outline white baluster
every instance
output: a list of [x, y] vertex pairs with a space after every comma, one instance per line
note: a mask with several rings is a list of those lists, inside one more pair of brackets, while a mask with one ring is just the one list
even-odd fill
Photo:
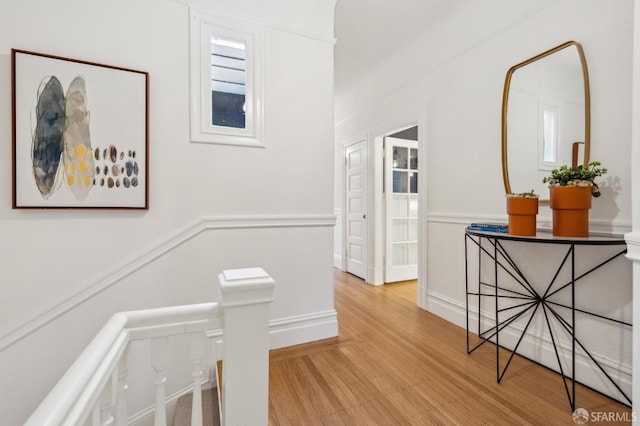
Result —
[[110, 386], [106, 386], [104, 394], [104, 400], [101, 406], [101, 418], [103, 426], [113, 425], [115, 420], [113, 411], [114, 405], [113, 393], [111, 392], [113, 388]]
[[191, 358], [193, 366], [193, 390], [192, 407], [191, 426], [203, 426], [202, 398], [202, 385], [201, 387], [203, 373], [202, 364], [203, 361], [204, 333], [192, 333], [190, 336], [190, 346]]
[[115, 398], [116, 402], [116, 425], [127, 425], [127, 397], [126, 392], [128, 388], [127, 382], [128, 370], [128, 347], [122, 355], [119, 361], [117, 369], [116, 388], [116, 394]]
[[162, 337], [160, 338], [155, 338], [151, 340], [151, 352], [152, 364], [155, 375], [154, 382], [156, 386], [156, 404], [154, 416], [154, 426], [166, 426], [165, 386], [166, 379], [165, 370], [167, 355], [168, 337]]
[[112, 425], [114, 421], [113, 412], [114, 403], [113, 382], [108, 382], [103, 389], [97, 404], [94, 407], [92, 415], [92, 421], [94, 425], [99, 424], [97, 425], [105, 426]]

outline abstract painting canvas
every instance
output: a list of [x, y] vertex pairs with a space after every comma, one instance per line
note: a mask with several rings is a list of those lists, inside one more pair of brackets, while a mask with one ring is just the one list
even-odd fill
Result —
[[134, 70], [21, 50], [12, 49], [13, 180], [13, 208], [79, 208], [148, 209], [148, 73]]

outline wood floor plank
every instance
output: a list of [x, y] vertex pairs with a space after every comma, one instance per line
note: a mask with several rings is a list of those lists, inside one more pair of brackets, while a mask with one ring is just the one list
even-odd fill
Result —
[[[415, 281], [375, 287], [368, 285], [358, 278], [336, 270], [334, 274], [334, 294], [339, 323], [339, 337], [271, 351], [270, 356], [270, 387], [269, 422], [270, 426], [358, 425], [573, 425], [572, 415], [560, 376], [550, 370], [518, 356], [514, 357], [508, 373], [500, 384], [496, 383], [495, 360], [495, 347], [489, 344], [482, 346], [469, 356], [466, 352], [466, 334], [465, 330], [418, 308], [415, 301]], [[579, 385], [577, 391], [577, 405], [590, 411], [613, 412], [631, 419], [630, 408]], [[624, 422], [604, 422], [608, 425], [629, 424]]]

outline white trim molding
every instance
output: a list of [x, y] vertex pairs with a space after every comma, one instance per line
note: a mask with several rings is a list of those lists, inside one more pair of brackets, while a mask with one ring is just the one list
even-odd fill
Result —
[[630, 232], [625, 235], [625, 240], [627, 244], [627, 251], [626, 258], [632, 261], [636, 262], [640, 262], [640, 232]]
[[[337, 40], [333, 35], [333, 25], [321, 28], [314, 25], [313, 29], [310, 30], [309, 22], [318, 23], [321, 18], [329, 19], [333, 23], [334, 12], [337, 0], [322, 0], [326, 4], [312, 11], [312, 9], [304, 9], [310, 12], [306, 19], [299, 14], [292, 14], [278, 13], [279, 11], [286, 10], [296, 6], [297, 0], [285, 0], [277, 2], [271, 2], [262, 9], [258, 8], [244, 14], [247, 20], [260, 21], [265, 28], [270, 28], [324, 43], [335, 44]], [[177, 3], [185, 5], [192, 8], [197, 8], [212, 14], [229, 13], [226, 7], [224, 11], [214, 5], [211, 0], [170, 0]]]
[[44, 307], [27, 321], [8, 332], [0, 336], [0, 351], [4, 350], [68, 312], [129, 276], [135, 272], [156, 261], [177, 248], [201, 234], [212, 231], [233, 229], [244, 230], [267, 228], [294, 228], [331, 227], [335, 226], [336, 218], [332, 215], [272, 215], [268, 216], [240, 216], [202, 217], [166, 238], [132, 259], [115, 267], [101, 279], [75, 293], [64, 295]]
[[[189, 9], [190, 47], [190, 135], [192, 142], [259, 147], [265, 147], [263, 127], [264, 117], [264, 28], [261, 24], [229, 14], [208, 11], [191, 5]], [[246, 66], [245, 73], [245, 128], [237, 128], [212, 124], [211, 71], [211, 41], [213, 37], [219, 37], [240, 42], [244, 45]]]

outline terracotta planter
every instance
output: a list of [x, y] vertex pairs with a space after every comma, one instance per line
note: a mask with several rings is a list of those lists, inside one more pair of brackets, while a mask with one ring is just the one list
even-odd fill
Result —
[[557, 236], [572, 237], [588, 237], [589, 233], [589, 212], [592, 200], [591, 187], [550, 187], [550, 206], [553, 211], [553, 235]]
[[538, 198], [532, 197], [507, 197], [507, 212], [509, 216], [508, 225], [508, 231], [510, 235], [527, 236], [536, 236], [536, 216], [538, 212]]

